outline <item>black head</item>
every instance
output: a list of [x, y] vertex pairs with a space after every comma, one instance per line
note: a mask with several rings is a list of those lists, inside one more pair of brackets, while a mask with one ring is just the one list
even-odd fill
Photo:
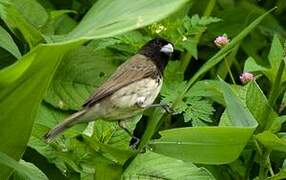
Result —
[[154, 61], [158, 68], [162, 71], [163, 71], [168, 62], [168, 61], [172, 55], [174, 48], [173, 44], [164, 39], [160, 38], [156, 38], [152, 40], [151, 40], [144, 45], [139, 51], [138, 53], [143, 55], [147, 57], [151, 60]]

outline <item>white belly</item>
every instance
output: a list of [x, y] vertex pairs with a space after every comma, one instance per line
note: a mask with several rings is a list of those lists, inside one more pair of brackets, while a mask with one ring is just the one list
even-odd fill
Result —
[[119, 90], [111, 96], [110, 101], [116, 106], [120, 108], [128, 108], [140, 105], [140, 107], [146, 107], [152, 104], [158, 95], [160, 91], [162, 84], [162, 80], [158, 80], [149, 78], [148, 79], [144, 79], [137, 82], [131, 84]]
[[[158, 95], [160, 91], [162, 84], [162, 80], [149, 78], [138, 81], [120, 89], [110, 96], [104, 99], [93, 106], [90, 112], [86, 114], [88, 121], [93, 120], [99, 118], [110, 121], [114, 120], [118, 120], [128, 118], [133, 116], [144, 110], [144, 107], [147, 107], [152, 104]], [[140, 104], [140, 107], [137, 105]]]

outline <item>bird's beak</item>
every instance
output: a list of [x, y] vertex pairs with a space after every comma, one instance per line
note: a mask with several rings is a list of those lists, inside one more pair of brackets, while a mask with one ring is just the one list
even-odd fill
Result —
[[160, 51], [161, 52], [168, 54], [172, 54], [174, 51], [173, 45], [169, 43], [168, 44], [162, 47]]

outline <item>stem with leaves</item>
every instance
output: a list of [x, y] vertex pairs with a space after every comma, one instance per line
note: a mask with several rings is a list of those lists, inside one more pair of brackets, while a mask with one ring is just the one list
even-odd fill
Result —
[[[273, 8], [262, 15], [255, 20], [250, 24], [239, 34], [229, 43], [225, 46], [204, 64], [195, 74], [188, 82], [184, 91], [180, 96], [178, 96], [172, 106], [174, 110], [177, 105], [177, 103], [181, 101], [185, 96], [188, 92], [192, 86], [197, 81], [207, 72], [217, 64], [222, 61], [224, 57], [228, 54], [238, 45], [240, 41], [250, 33], [267, 15], [276, 9], [277, 8]], [[143, 149], [148, 142], [156, 131], [160, 125], [168, 116], [166, 113], [164, 114], [158, 109], [156, 109], [148, 120], [148, 123], [146, 129], [139, 145], [139, 151]]]
[[[191, 60], [192, 56], [191, 51], [187, 51], [187, 52], [183, 58], [182, 57], [181, 68], [182, 72], [185, 72]], [[204, 17], [209, 17], [211, 14], [216, 3], [216, 0], [209, 0], [209, 1], [205, 10], [203, 14]], [[194, 39], [197, 44], [198, 44], [199, 41], [203, 33], [203, 31], [197, 34], [196, 35]]]

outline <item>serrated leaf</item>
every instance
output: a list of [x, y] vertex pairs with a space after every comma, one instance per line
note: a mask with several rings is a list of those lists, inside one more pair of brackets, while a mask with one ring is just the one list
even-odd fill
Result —
[[192, 123], [197, 124], [204, 124], [199, 121], [212, 122], [211, 118], [210, 117], [213, 113], [215, 110], [212, 106], [212, 104], [207, 100], [203, 99], [199, 97], [188, 97], [186, 102], [188, 105], [188, 106], [184, 114], [183, 113], [185, 122], [192, 121]]

